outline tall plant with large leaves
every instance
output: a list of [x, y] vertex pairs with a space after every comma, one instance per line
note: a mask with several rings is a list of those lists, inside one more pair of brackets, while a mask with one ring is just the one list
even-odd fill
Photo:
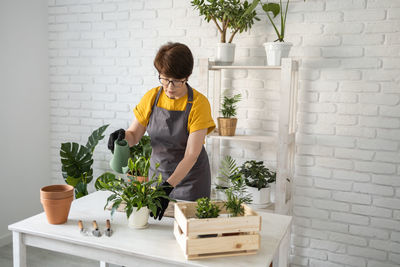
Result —
[[109, 125], [104, 125], [92, 132], [88, 139], [86, 145], [81, 145], [77, 143], [73, 142], [69, 142], [63, 143], [62, 142], [60, 152], [62, 167], [62, 174], [64, 179], [67, 184], [74, 186], [75, 190], [75, 197], [79, 198], [88, 194], [87, 185], [92, 181], [93, 177], [93, 168], [92, 170], [93, 159], [92, 158], [94, 150], [100, 140], [104, 138], [103, 134]]

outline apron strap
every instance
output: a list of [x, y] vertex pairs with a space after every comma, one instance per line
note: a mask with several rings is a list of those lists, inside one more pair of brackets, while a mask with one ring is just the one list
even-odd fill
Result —
[[160, 88], [158, 92], [155, 100], [152, 107], [152, 110], [154, 110], [154, 106], [155, 108], [158, 103], [159, 98], [161, 93], [163, 89], [163, 88], [161, 85]]
[[188, 135], [189, 133], [188, 129], [187, 131], [188, 125], [188, 119], [193, 103], [193, 90], [190, 85], [186, 83], [186, 84], [188, 88], [188, 98], [185, 113], [184, 117], [185, 119], [186, 128]]

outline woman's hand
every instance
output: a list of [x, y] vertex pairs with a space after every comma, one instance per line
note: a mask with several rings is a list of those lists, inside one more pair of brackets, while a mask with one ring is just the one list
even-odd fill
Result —
[[124, 139], [125, 137], [125, 130], [123, 129], [119, 129], [110, 134], [108, 142], [108, 149], [110, 149], [113, 154], [114, 150], [114, 143], [116, 140], [120, 141]]

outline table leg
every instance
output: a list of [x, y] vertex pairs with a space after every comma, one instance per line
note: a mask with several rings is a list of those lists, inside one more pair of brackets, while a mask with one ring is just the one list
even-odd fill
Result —
[[26, 247], [24, 243], [23, 244], [22, 234], [18, 232], [13, 232], [13, 266], [16, 267], [26, 267]]
[[276, 254], [273, 261], [273, 267], [287, 267], [288, 265], [289, 250], [290, 244], [290, 237], [291, 233], [290, 230], [290, 226], [287, 231], [281, 241]]
[[101, 261], [100, 262], [100, 267], [109, 267], [109, 264], [107, 262]]

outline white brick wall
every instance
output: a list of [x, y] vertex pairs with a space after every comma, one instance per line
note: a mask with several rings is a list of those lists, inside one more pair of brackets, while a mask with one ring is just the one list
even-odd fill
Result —
[[[400, 144], [400, 0], [316, 0], [290, 2], [286, 39], [295, 43], [290, 55], [301, 60], [296, 165], [296, 176], [294, 182], [294, 222], [292, 239], [291, 262], [293, 266], [337, 267], [342, 266], [398, 266], [400, 262]], [[111, 123], [105, 135], [120, 127], [127, 128], [133, 118], [132, 109], [147, 90], [157, 85], [156, 73], [152, 63], [157, 48], [168, 40], [183, 42], [189, 45], [196, 58], [214, 56], [214, 48], [218, 38], [214, 25], [204, 22], [186, 0], [83, 1], [75, 0], [49, 0], [49, 41], [52, 175], [54, 181], [61, 181], [59, 158], [60, 142], [67, 141], [85, 142], [90, 132], [103, 124]], [[265, 75], [256, 71], [226, 72], [223, 87], [243, 93], [245, 99], [239, 105], [239, 132], [276, 131], [276, 111], [279, 104], [279, 93], [273, 88], [277, 85], [276, 74]], [[246, 64], [264, 64], [265, 58], [262, 43], [274, 38], [271, 26], [265, 24], [266, 16], [260, 13], [261, 22], [257, 22], [250, 32], [236, 36], [236, 62]], [[275, 161], [265, 147], [258, 145], [240, 146], [224, 143], [223, 153], [230, 153], [240, 161], [246, 158], [262, 157], [272, 165]], [[107, 169], [110, 156], [104, 139], [95, 150], [95, 177]], [[196, 89], [198, 79], [197, 60], [191, 83]]]

